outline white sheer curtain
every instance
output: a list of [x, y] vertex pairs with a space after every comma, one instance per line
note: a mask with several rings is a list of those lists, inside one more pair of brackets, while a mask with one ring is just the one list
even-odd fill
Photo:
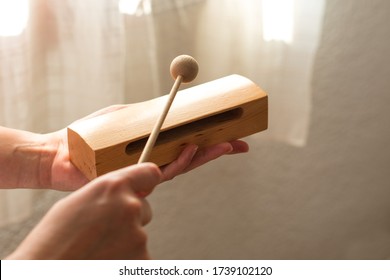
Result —
[[[310, 74], [317, 42], [319, 38], [324, 1], [296, 0], [269, 1], [265, 0], [180, 0], [153, 1], [149, 0], [29, 0], [29, 17], [26, 26], [20, 34], [12, 36], [0, 36], [0, 125], [43, 133], [62, 128], [77, 119], [100, 108], [116, 103], [133, 102], [149, 99], [167, 93], [172, 83], [168, 70], [170, 62], [177, 54], [187, 53], [196, 57], [200, 65], [200, 73], [195, 83], [201, 83], [233, 73], [245, 75], [268, 91], [270, 96], [270, 123], [268, 132], [254, 136], [253, 141], [266, 138], [276, 139], [297, 146], [305, 146], [310, 114]], [[33, 204], [31, 191], [6, 190], [0, 193], [0, 225], [27, 217]], [[265, 21], [277, 17], [291, 20], [283, 24]], [[308, 17], [316, 19], [308, 26], [304, 19]], [[301, 65], [301, 71], [291, 71], [297, 65]], [[313, 55], [298, 56], [308, 52]], [[283, 32], [291, 32], [284, 38]]]
[[[33, 0], [27, 3], [30, 10], [27, 25], [21, 33], [8, 36], [3, 28], [3, 37], [0, 33], [0, 125], [42, 133], [60, 129], [78, 118], [104, 106], [123, 102], [124, 76], [123, 24], [123, 20], [118, 11], [118, 2], [102, 0], [94, 1]], [[0, 225], [21, 220], [31, 214], [33, 192], [28, 190], [2, 190], [0, 194]], [[23, 1], [19, 6], [11, 7], [3, 6], [3, 10], [9, 7], [9, 12], [14, 12], [13, 17], [21, 16]], [[14, 22], [10, 21], [2, 24], [11, 24]]]

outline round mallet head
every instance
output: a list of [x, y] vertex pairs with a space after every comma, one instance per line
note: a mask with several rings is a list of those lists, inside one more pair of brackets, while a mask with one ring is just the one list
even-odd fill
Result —
[[192, 57], [188, 55], [180, 55], [175, 58], [172, 62], [170, 66], [171, 77], [172, 76], [176, 81], [176, 79], [180, 74], [182, 77], [182, 82], [184, 83], [188, 83], [195, 79], [198, 73], [199, 67], [197, 61]]

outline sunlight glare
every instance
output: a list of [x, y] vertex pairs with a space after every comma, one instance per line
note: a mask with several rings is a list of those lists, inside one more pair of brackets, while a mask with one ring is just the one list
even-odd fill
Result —
[[263, 39], [266, 41], [282, 41], [288, 43], [292, 43], [293, 39], [294, 21], [294, 0], [262, 0], [262, 8], [263, 30]]
[[13, 1], [5, 0], [0, 0], [0, 36], [17, 36], [21, 34], [25, 28], [26, 28], [29, 16], [29, 0], [11, 0]]
[[151, 13], [151, 1], [149, 0], [119, 0], [119, 11], [124, 14], [140, 16], [146, 14], [146, 15]]

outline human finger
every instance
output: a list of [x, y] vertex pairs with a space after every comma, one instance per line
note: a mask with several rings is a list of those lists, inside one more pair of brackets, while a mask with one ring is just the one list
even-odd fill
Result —
[[151, 221], [152, 217], [152, 209], [147, 199], [143, 198], [138, 198], [142, 205], [140, 210], [140, 221], [142, 226], [144, 226], [148, 224]]
[[183, 173], [186, 168], [191, 164], [192, 160], [198, 149], [198, 146], [194, 145], [187, 145], [183, 151], [176, 160], [169, 164], [162, 167], [161, 170], [163, 175], [163, 179], [164, 181], [173, 179], [173, 178], [179, 174]]
[[245, 153], [249, 151], [249, 144], [248, 146], [247, 142], [240, 140], [234, 140], [229, 142], [232, 146], [233, 149], [232, 150], [229, 154]]
[[233, 152], [233, 147], [229, 142], [225, 142], [201, 149], [195, 154], [193, 158], [191, 163], [183, 170], [184, 173], [196, 168], [208, 162], [216, 159], [220, 157], [225, 154], [229, 154], [229, 153]]
[[159, 168], [155, 164], [151, 163], [141, 163], [143, 164], [132, 165], [104, 175], [103, 180], [106, 178], [109, 180], [114, 180], [119, 181], [121, 185], [125, 186], [130, 191], [137, 194], [141, 197], [145, 197], [153, 191], [154, 187], [162, 181], [162, 174]]
[[92, 118], [109, 113], [126, 108], [129, 106], [125, 104], [115, 104], [117, 105], [113, 105], [103, 108], [88, 115], [77, 121], [90, 119]]

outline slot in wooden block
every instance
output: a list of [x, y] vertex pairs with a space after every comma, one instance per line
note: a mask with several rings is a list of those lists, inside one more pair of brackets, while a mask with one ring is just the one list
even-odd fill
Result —
[[[160, 166], [170, 163], [179, 156], [186, 144], [192, 143], [197, 144], [200, 148], [227, 141], [238, 139], [267, 129], [268, 123], [268, 101], [267, 94], [247, 78], [237, 75], [232, 75], [187, 89], [179, 91], [168, 114], [149, 160]], [[126, 108], [93, 118], [77, 122], [68, 127], [68, 142], [71, 161], [90, 179], [120, 168], [137, 163], [149, 135], [165, 103], [167, 96], [163, 96], [144, 102], [131, 104]]]

